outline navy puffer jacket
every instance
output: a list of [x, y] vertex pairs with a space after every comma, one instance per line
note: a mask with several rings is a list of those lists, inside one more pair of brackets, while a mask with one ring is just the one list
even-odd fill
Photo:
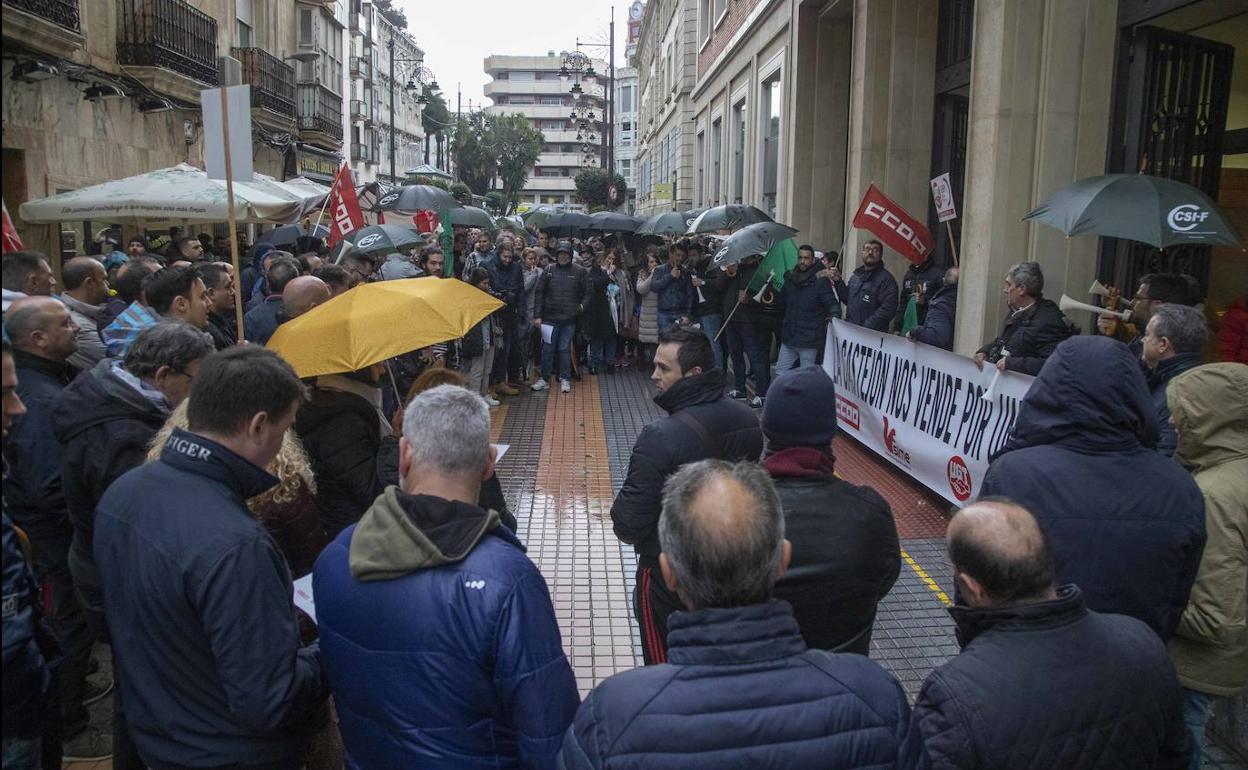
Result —
[[1178, 463], [1153, 451], [1157, 436], [1156, 411], [1139, 364], [1122, 343], [1106, 337], [1079, 336], [1063, 341], [1045, 364], [1021, 404], [1013, 435], [987, 472], [981, 494], [1009, 496], [1032, 512], [1048, 537], [1056, 564], [1058, 582], [1079, 584], [1090, 609], [1129, 615], [1145, 622], [1164, 639], [1171, 637], [1186, 606], [1205, 542], [1205, 517], [1203, 495], [1193, 479]]
[[957, 296], [957, 283], [940, 288], [930, 299], [927, 305], [927, 314], [922, 324], [912, 329], [909, 336], [912, 340], [948, 350], [953, 350]]
[[927, 767], [926, 758], [903, 691], [890, 675], [867, 657], [806, 649], [788, 602], [775, 600], [745, 607], [673, 613], [669, 624], [669, 663], [634, 669], [615, 675], [593, 690], [579, 709], [561, 750], [558, 767], [568, 770], [598, 768], [661, 770], [668, 768], [684, 770], [735, 768], [835, 769]]
[[830, 317], [840, 317], [840, 304], [830, 282], [817, 278], [818, 267], [813, 266], [806, 271], [792, 270], [786, 272], [779, 299], [784, 309], [784, 318], [782, 330], [782, 342], [790, 347], [807, 349], [821, 347], [825, 341], [827, 322]]

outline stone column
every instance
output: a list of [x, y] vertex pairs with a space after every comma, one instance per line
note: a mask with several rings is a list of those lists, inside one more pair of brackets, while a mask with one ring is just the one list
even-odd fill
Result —
[[[1022, 222], [1022, 217], [1036, 204], [1061, 187], [1104, 171], [1111, 96], [1117, 3], [1100, 0], [977, 0], [970, 104], [966, 188], [960, 211], [962, 217], [961, 270], [955, 351], [968, 355], [997, 333], [1006, 311], [1001, 290], [1003, 275], [1010, 265], [1027, 259], [1041, 262], [1046, 278], [1045, 296], [1055, 299], [1064, 291], [1083, 301], [1095, 271], [1096, 238], [1082, 236], [1069, 239], [1051, 228]], [[1084, 326], [1087, 317], [1072, 319]]]

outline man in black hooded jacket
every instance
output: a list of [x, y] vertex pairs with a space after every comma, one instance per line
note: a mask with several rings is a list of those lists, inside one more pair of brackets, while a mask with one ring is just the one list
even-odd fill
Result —
[[665, 586], [657, 565], [660, 551], [657, 528], [661, 512], [662, 490], [665, 479], [686, 463], [713, 458], [731, 461], [758, 460], [764, 442], [759, 422], [749, 407], [723, 396], [724, 374], [714, 367], [710, 341], [699, 330], [676, 327], [660, 335], [652, 378], [658, 392], [654, 400], [670, 415], [646, 426], [635, 443], [624, 483], [610, 511], [616, 536], [634, 546], [639, 558], [633, 608], [642, 632], [643, 654], [647, 664], [666, 662], [667, 618], [672, 612], [683, 608], [678, 597]]

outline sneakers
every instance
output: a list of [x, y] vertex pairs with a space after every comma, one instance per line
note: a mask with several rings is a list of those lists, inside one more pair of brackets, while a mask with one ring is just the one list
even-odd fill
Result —
[[560, 379], [560, 393], [569, 393], [571, 389], [571, 381], [564, 379]]
[[487, 395], [483, 397], [485, 401], [490, 407], [494, 407], [499, 406], [501, 402], [492, 396]]
[[504, 382], [500, 382], [495, 387], [495, 393], [507, 396], [514, 396], [519, 394], [519, 390], [508, 383]]
[[747, 395], [744, 391], [738, 390], [734, 388], [726, 393], [726, 397], [733, 399], [741, 400], [745, 399]]
[[62, 761], [67, 762], [77, 762], [98, 761], [108, 759], [113, 756], [112, 736], [103, 732], [95, 726], [89, 726], [76, 735], [62, 743]]
[[753, 408], [760, 409], [764, 406], [764, 397], [756, 396], [748, 401], [748, 405]]
[[531, 390], [535, 392], [540, 392], [548, 389], [550, 384], [544, 379], [539, 379], [531, 385]]
[[101, 700], [107, 696], [112, 692], [114, 686], [114, 682], [111, 678], [103, 685], [87, 680], [83, 698], [83, 705], [88, 706]]

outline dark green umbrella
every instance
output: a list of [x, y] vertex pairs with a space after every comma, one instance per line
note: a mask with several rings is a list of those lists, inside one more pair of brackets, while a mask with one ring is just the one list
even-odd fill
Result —
[[697, 216], [687, 228], [686, 234], [714, 232], [720, 230], [727, 230], [734, 231], [751, 224], [774, 221], [769, 215], [754, 206], [737, 204], [728, 204], [714, 207], [707, 209]]
[[496, 229], [505, 229], [519, 234], [528, 235], [523, 219], [518, 215], [512, 215], [508, 216], [501, 216], [495, 219], [495, 225]]
[[404, 185], [391, 188], [379, 197], [374, 211], [407, 213], [412, 215], [421, 210], [440, 211], [444, 209], [458, 208], [461, 204], [447, 191], [428, 185]]
[[468, 206], [448, 210], [450, 222], [454, 226], [472, 227], [486, 229], [492, 232], [498, 230], [494, 219], [484, 210], [476, 207]]
[[738, 263], [751, 257], [765, 255], [778, 243], [796, 235], [799, 230], [774, 222], [761, 222], [746, 226], [726, 238], [714, 256], [714, 263], [718, 268]]
[[652, 216], [637, 227], [635, 232], [639, 235], [652, 235], [656, 236], [669, 235], [683, 235], [688, 227], [684, 216], [681, 212], [667, 211]]
[[622, 213], [606, 211], [590, 214], [591, 224], [586, 230], [598, 232], [617, 232], [630, 233], [635, 232], [641, 222], [639, 219]]
[[1023, 218], [1055, 228], [1067, 235], [1092, 235], [1121, 238], [1149, 244], [1160, 249], [1188, 244], [1242, 246], [1239, 237], [1219, 207], [1200, 190], [1182, 182], [1145, 174], [1110, 174], [1084, 179], [1058, 191]]
[[692, 225], [693, 221], [699, 216], [712, 207], [698, 207], [681, 212], [686, 224], [686, 228]]
[[546, 221], [550, 217], [558, 213], [558, 210], [552, 206], [546, 205], [540, 205], [523, 213], [521, 217], [527, 227], [541, 227]]
[[580, 237], [587, 228], [593, 223], [588, 215], [573, 212], [557, 213], [548, 217], [540, 228], [542, 232], [555, 237]]
[[366, 226], [350, 233], [344, 239], [352, 245], [351, 251], [360, 254], [368, 255], [395, 252], [403, 252], [414, 247], [422, 247], [427, 244], [425, 238], [411, 226], [391, 224]]

